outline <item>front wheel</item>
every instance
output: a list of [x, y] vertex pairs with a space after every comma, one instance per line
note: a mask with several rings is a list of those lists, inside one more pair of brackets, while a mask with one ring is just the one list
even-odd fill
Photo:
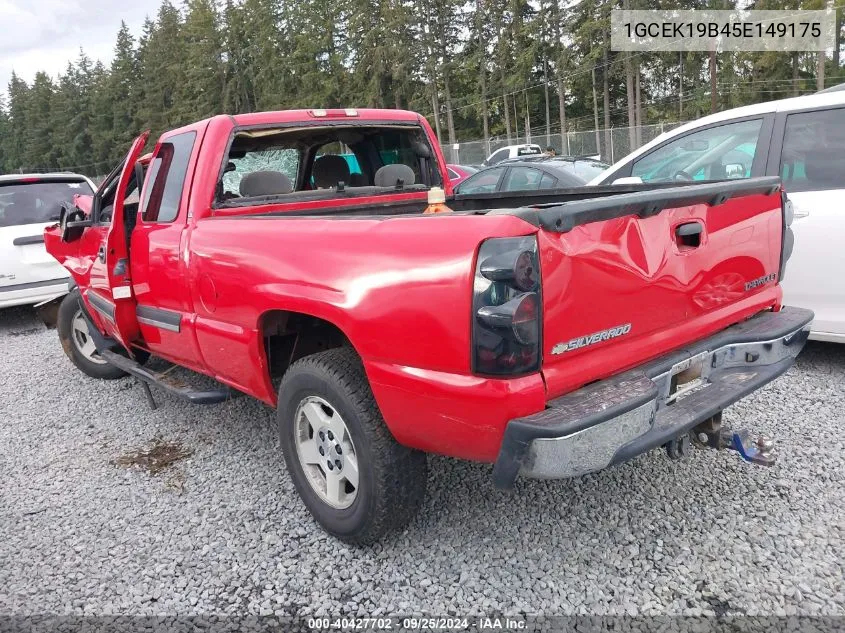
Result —
[[288, 471], [299, 494], [314, 517], [326, 531], [343, 540], [355, 544], [366, 544], [376, 541], [388, 532], [408, 525], [424, 501], [427, 475], [426, 454], [398, 444], [385, 425], [374, 399], [359, 357], [351, 348], [337, 348], [309, 356], [294, 363], [286, 373], [279, 390], [278, 420], [282, 447]]
[[62, 346], [66, 354], [78, 369], [90, 377], [104, 379], [115, 379], [123, 377], [126, 373], [104, 360], [97, 352], [93, 339], [90, 334], [87, 320], [84, 316], [79, 290], [72, 290], [63, 300], [58, 311], [57, 329]]

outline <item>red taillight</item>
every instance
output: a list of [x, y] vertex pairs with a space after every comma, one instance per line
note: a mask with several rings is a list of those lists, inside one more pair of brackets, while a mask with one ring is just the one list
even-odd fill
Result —
[[521, 343], [528, 345], [532, 345], [537, 343], [539, 336], [538, 301], [537, 295], [533, 293], [529, 293], [522, 296], [518, 307], [513, 316], [512, 323], [512, 328], [516, 339]]
[[518, 238], [498, 238], [485, 241], [480, 248], [474, 286], [473, 318], [473, 368], [477, 373], [497, 375], [516, 375], [538, 370], [540, 365], [541, 301], [536, 237], [531, 236]]
[[532, 253], [523, 250], [517, 258], [513, 268], [513, 277], [514, 285], [522, 290], [528, 291], [533, 289], [537, 284], [538, 279], [537, 270]]

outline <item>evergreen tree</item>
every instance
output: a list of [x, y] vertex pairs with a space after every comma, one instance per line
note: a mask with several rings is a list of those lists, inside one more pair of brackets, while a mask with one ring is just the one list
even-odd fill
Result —
[[134, 137], [138, 134], [137, 123], [138, 110], [142, 101], [142, 83], [139, 79], [140, 69], [135, 48], [135, 42], [125, 22], [121, 22], [121, 26], [118, 32], [114, 58], [111, 65], [107, 83], [107, 91], [111, 107], [111, 125], [113, 142], [123, 148], [128, 147]]
[[219, 17], [212, 0], [189, 0], [186, 4], [186, 15], [182, 30], [182, 50], [184, 50], [184, 81], [179, 88], [176, 101], [177, 117], [184, 122], [210, 117], [221, 112], [225, 88], [224, 83], [225, 78], [222, 57], [222, 38], [219, 28]]
[[44, 171], [57, 164], [59, 156], [54, 134], [58, 121], [53, 118], [53, 102], [55, 94], [55, 87], [50, 77], [45, 72], [38, 72], [35, 76], [28, 98], [25, 118], [24, 141], [22, 161], [29, 169], [37, 171]]
[[151, 129], [155, 136], [168, 129], [190, 122], [191, 118], [177, 108], [178, 96], [186, 80], [184, 61], [185, 49], [182, 34], [182, 23], [180, 13], [168, 0], [164, 0], [159, 9], [155, 23], [148, 21], [145, 25], [142, 44], [139, 50], [139, 60], [145, 95], [138, 114], [143, 127]]

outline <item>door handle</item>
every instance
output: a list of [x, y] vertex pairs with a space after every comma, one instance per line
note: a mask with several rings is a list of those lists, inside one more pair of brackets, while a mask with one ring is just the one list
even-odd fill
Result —
[[104, 244], [100, 246], [98, 252], [98, 258], [100, 262], [105, 263], [106, 257], [106, 248]]
[[701, 242], [701, 236], [704, 228], [702, 223], [696, 221], [679, 224], [675, 229], [676, 242], [679, 247], [686, 248], [696, 248], [700, 246]]
[[677, 226], [675, 230], [676, 236], [681, 237], [700, 235], [703, 231], [703, 225], [699, 222], [689, 222]]

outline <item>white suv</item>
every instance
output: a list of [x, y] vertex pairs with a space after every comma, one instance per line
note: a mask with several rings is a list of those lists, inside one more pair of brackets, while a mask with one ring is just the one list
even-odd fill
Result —
[[795, 210], [795, 219], [792, 225], [796, 243], [783, 282], [785, 304], [812, 309], [816, 314], [811, 339], [845, 343], [845, 235], [845, 90], [829, 90], [812, 95], [737, 108], [705, 117], [664, 134], [629, 155], [590, 181], [590, 185], [645, 182], [675, 182], [747, 178], [753, 176], [780, 176]]
[[66, 293], [68, 273], [44, 248], [43, 228], [58, 221], [62, 205], [71, 202], [75, 194], [92, 195], [96, 187], [89, 179], [82, 175], [61, 173], [57, 174], [7, 175], [0, 176], [0, 307], [40, 303]]

